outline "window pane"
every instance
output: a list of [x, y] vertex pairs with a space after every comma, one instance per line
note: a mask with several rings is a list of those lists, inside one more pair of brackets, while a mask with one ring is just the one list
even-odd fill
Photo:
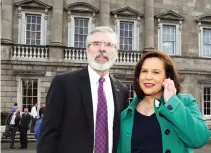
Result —
[[167, 53], [167, 54], [171, 54], [171, 55], [175, 54], [176, 40], [176, 26], [174, 25], [163, 25], [163, 40], [162, 45], [163, 51]]
[[36, 23], [36, 16], [32, 16], [32, 23]]
[[125, 31], [121, 30], [120, 31], [120, 36], [124, 36], [123, 33]]
[[39, 44], [40, 44], [41, 34], [41, 16], [39, 15], [30, 14], [26, 14], [27, 21], [26, 26], [26, 44], [32, 45]]
[[27, 24], [26, 29], [26, 30], [30, 30], [31, 26], [31, 24]]
[[120, 45], [120, 50], [123, 50], [123, 45]]
[[133, 38], [132, 37], [132, 31], [129, 31], [129, 37]]
[[40, 40], [36, 40], [36, 45], [40, 45]]
[[83, 36], [81, 34], [79, 37], [79, 41], [82, 42], [83, 42]]
[[84, 34], [88, 34], [88, 28], [84, 28]]
[[28, 45], [32, 44], [30, 43], [30, 39], [26, 39], [26, 44], [30, 44]]
[[40, 32], [37, 32], [36, 35], [36, 39], [40, 39]]
[[164, 51], [168, 54], [174, 54], [174, 42], [163, 42], [163, 51]]
[[41, 24], [41, 17], [37, 16], [37, 24]]
[[88, 20], [85, 20], [84, 23], [84, 27], [88, 27]]
[[35, 32], [31, 32], [31, 39], [35, 39], [36, 33]]
[[88, 25], [89, 19], [85, 18], [75, 18], [75, 30], [74, 37], [75, 37], [74, 41], [75, 47], [80, 47], [84, 48], [85, 46], [86, 37], [88, 33]]
[[211, 29], [204, 28], [203, 31], [203, 51], [202, 55], [206, 57], [211, 57]]
[[84, 47], [84, 43], [83, 42], [79, 42], [79, 47], [82, 48]]
[[128, 24], [125, 24], [125, 30], [128, 30]]
[[81, 26], [79, 34], [83, 34], [83, 28]]
[[175, 41], [176, 39], [175, 40], [176, 36], [176, 26], [172, 25], [164, 25], [163, 28], [163, 41]]
[[31, 39], [31, 45], [35, 45], [35, 39]]
[[205, 87], [204, 90], [204, 96], [203, 94], [204, 98], [204, 115], [211, 115], [211, 87]]
[[75, 37], [75, 41], [78, 42], [79, 40], [78, 35], [74, 35]]
[[134, 23], [128, 22], [120, 22], [120, 49], [122, 48], [124, 50], [128, 50], [126, 51], [132, 50], [132, 47], [133, 43], [132, 45], [133, 37], [133, 31]]
[[75, 34], [79, 34], [79, 28], [77, 27], [75, 27]]
[[26, 38], [30, 38], [30, 31], [27, 31], [26, 34]]
[[75, 42], [74, 45], [75, 47], [79, 47], [78, 42]]
[[37, 25], [33, 24], [32, 25], [32, 29], [30, 30], [35, 31], [35, 26]]
[[36, 25], [36, 31], [40, 31], [41, 29], [41, 25]]
[[132, 32], [133, 26], [132, 24], [131, 24], [129, 24], [129, 30], [131, 30]]
[[128, 96], [129, 94], [128, 103], [132, 101], [134, 97], [134, 92], [133, 83], [129, 82], [123, 82], [127, 88], [129, 93]]
[[27, 23], [31, 23], [31, 16], [27, 16]]
[[23, 91], [21, 96], [22, 100], [22, 105], [23, 103], [22, 107], [25, 108], [23, 107], [28, 107], [29, 109], [30, 112], [31, 110], [32, 105], [33, 107], [33, 102], [37, 102], [38, 89], [34, 87], [37, 87], [38, 80], [36, 79], [22, 79], [22, 91]]

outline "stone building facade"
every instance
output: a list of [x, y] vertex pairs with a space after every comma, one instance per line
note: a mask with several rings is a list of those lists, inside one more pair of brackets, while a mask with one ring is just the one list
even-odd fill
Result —
[[128, 1], [116, 0], [85, 0], [81, 1], [71, 0], [3, 0], [1, 4], [2, 24], [1, 49], [1, 107], [2, 111], [9, 111], [13, 103], [17, 102], [20, 107], [31, 107], [34, 102], [38, 102], [38, 107], [45, 102], [46, 95], [53, 77], [58, 73], [68, 71], [72, 71], [87, 65], [85, 50], [85, 39], [88, 32], [94, 27], [102, 25], [109, 26], [114, 29], [120, 38], [119, 48], [119, 57], [111, 71], [112, 74], [126, 84], [130, 92], [130, 100], [134, 95], [132, 81], [135, 66], [144, 50], [148, 50], [153, 48], [157, 48], [166, 52], [171, 55], [179, 73], [183, 93], [191, 93], [196, 99], [204, 119], [211, 119], [211, 0], [202, 0], [198, 1], [194, 0], [132, 0]]

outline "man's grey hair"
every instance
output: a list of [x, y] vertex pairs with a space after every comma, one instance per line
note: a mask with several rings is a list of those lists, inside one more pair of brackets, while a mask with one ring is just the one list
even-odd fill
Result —
[[110, 27], [106, 26], [99, 26], [101, 27], [97, 27], [92, 30], [88, 35], [86, 39], [86, 48], [89, 47], [90, 43], [91, 43], [92, 35], [95, 33], [100, 32], [104, 32], [111, 33], [116, 41], [117, 43], [117, 44], [114, 44], [117, 49], [118, 47], [118, 37], [117, 35]]

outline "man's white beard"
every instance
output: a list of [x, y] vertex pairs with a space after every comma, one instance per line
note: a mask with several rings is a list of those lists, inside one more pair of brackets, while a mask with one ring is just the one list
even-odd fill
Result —
[[97, 71], [104, 72], [110, 69], [113, 65], [114, 64], [117, 57], [117, 54], [116, 56], [117, 52], [116, 54], [115, 52], [111, 59], [107, 59], [109, 60], [105, 63], [97, 63], [95, 60], [96, 57], [100, 55], [100, 53], [95, 54], [97, 55], [91, 55], [89, 52], [87, 55], [89, 65], [95, 70]]

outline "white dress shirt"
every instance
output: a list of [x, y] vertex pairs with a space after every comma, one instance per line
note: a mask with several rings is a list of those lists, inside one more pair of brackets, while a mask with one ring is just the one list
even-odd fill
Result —
[[31, 116], [33, 116], [33, 118], [37, 117], [37, 111], [35, 106], [33, 106], [31, 110]]
[[15, 125], [16, 112], [14, 112], [12, 116], [11, 120], [9, 124], [11, 125]]
[[[113, 143], [113, 128], [114, 110], [114, 102], [112, 89], [109, 73], [104, 76], [105, 80], [103, 84], [103, 88], [105, 93], [107, 105], [108, 123], [108, 135], [109, 153], [112, 153]], [[91, 89], [92, 97], [93, 107], [94, 131], [94, 139], [95, 141], [95, 136], [96, 118], [97, 109], [98, 99], [98, 92], [99, 80], [101, 76], [96, 72], [89, 66], [88, 67], [88, 71], [90, 79]]]

